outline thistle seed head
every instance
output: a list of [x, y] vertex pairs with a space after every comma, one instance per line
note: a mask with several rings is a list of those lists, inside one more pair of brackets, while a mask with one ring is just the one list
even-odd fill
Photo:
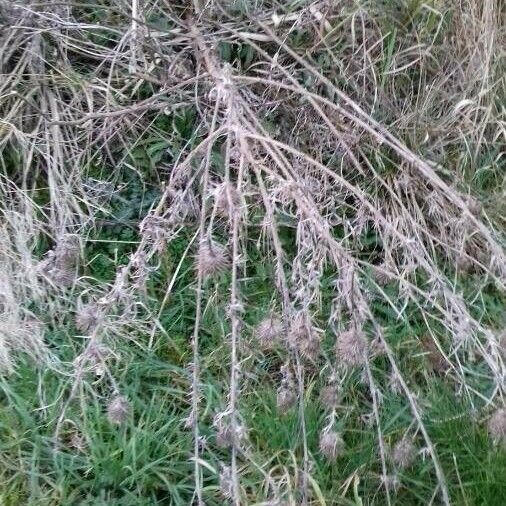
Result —
[[488, 431], [490, 436], [496, 444], [497, 443], [506, 444], [506, 406], [495, 411], [491, 418], [489, 419], [488, 424]]
[[143, 220], [140, 225], [140, 232], [146, 240], [154, 245], [157, 251], [163, 251], [167, 239], [170, 235], [170, 223], [168, 219], [160, 216], [148, 215]]
[[256, 337], [262, 346], [267, 349], [272, 348], [280, 340], [284, 330], [282, 321], [278, 316], [271, 314], [257, 325], [255, 332]]
[[320, 354], [320, 339], [317, 331], [313, 326], [309, 317], [305, 311], [299, 311], [294, 316], [291, 322], [287, 338], [288, 344], [299, 352], [301, 356], [314, 362]]
[[197, 266], [204, 278], [207, 278], [215, 276], [226, 270], [229, 266], [230, 262], [226, 248], [222, 245], [214, 241], [208, 240], [203, 240], [199, 247], [197, 262]]
[[337, 407], [341, 401], [339, 389], [338, 389], [337, 385], [329, 384], [324, 387], [321, 392], [320, 397], [320, 402], [324, 407], [329, 409], [333, 409]]
[[126, 420], [130, 412], [130, 405], [125, 396], [118, 395], [112, 399], [108, 406], [107, 411], [107, 415], [109, 420], [111, 424], [119, 425], [123, 424]]
[[410, 438], [405, 437], [397, 442], [394, 447], [392, 453], [392, 462], [398, 467], [402, 469], [410, 467], [413, 463], [416, 457], [417, 451], [416, 447]]
[[245, 426], [239, 423], [236, 423], [235, 430], [230, 421], [229, 417], [222, 413], [218, 413], [214, 418], [213, 425], [216, 430], [216, 444], [218, 448], [229, 448], [234, 446], [238, 447], [242, 441], [244, 441], [247, 437], [247, 430]]
[[217, 186], [214, 190], [215, 207], [217, 216], [229, 219], [240, 207], [240, 197], [235, 186], [232, 183], [226, 182]]
[[55, 264], [60, 268], [75, 268], [75, 267], [79, 260], [80, 254], [80, 248], [79, 237], [74, 234], [64, 234], [57, 242], [54, 251]]
[[283, 415], [287, 413], [295, 404], [297, 400], [297, 396], [294, 387], [292, 388], [281, 385], [277, 392], [277, 408], [279, 413]]
[[100, 308], [95, 304], [90, 303], [85, 305], [78, 309], [75, 318], [75, 322], [76, 328], [80, 331], [85, 333], [92, 332], [97, 326], [102, 317], [102, 312]]
[[352, 328], [347, 331], [343, 332], [338, 336], [336, 344], [336, 351], [337, 359], [342, 361], [345, 364], [352, 367], [364, 365], [366, 363], [368, 351], [368, 342], [363, 332], [354, 328]]
[[339, 456], [343, 454], [345, 447], [344, 441], [338, 433], [334, 431], [330, 430], [325, 430], [320, 434], [319, 449], [321, 454], [325, 457], [330, 460], [335, 460]]
[[46, 254], [44, 259], [38, 264], [38, 271], [49, 279], [52, 283], [58, 287], [67, 288], [72, 286], [75, 282], [80, 254], [79, 236], [72, 234], [64, 234], [57, 242], [55, 247]]

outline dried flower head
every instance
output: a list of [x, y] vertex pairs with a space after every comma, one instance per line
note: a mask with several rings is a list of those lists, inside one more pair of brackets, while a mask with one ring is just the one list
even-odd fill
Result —
[[377, 336], [374, 340], [372, 340], [369, 347], [371, 355], [374, 357], [382, 356], [386, 354], [386, 349], [385, 344], [381, 337]]
[[299, 352], [301, 356], [309, 360], [314, 361], [317, 359], [320, 353], [320, 341], [317, 329], [315, 329], [307, 312], [303, 311], [299, 311], [292, 318], [287, 336], [288, 343], [291, 347]]
[[330, 460], [334, 460], [344, 452], [345, 446], [344, 442], [340, 435], [336, 432], [332, 430], [325, 430], [320, 434], [319, 449], [321, 454], [325, 457]]
[[147, 215], [142, 221], [139, 228], [142, 235], [148, 242], [152, 243], [157, 251], [163, 251], [167, 238], [170, 237], [170, 223], [168, 219], [160, 216], [152, 215]]
[[352, 328], [347, 331], [341, 333], [338, 337], [336, 343], [336, 354], [338, 359], [348, 366], [359, 366], [364, 365], [367, 359], [368, 349], [368, 342], [363, 332], [355, 328]]
[[277, 408], [280, 414], [286, 414], [295, 404], [297, 400], [297, 396], [294, 388], [289, 388], [282, 386], [278, 388], [277, 395]]
[[247, 436], [247, 428], [243, 424], [236, 422], [234, 430], [229, 416], [224, 413], [218, 413], [213, 420], [213, 426], [216, 430], [216, 445], [220, 448], [228, 448], [234, 446], [234, 445], [239, 446], [241, 442], [245, 440]]
[[403, 390], [401, 383], [397, 374], [393, 371], [389, 374], [388, 381], [388, 386], [391, 392], [397, 395], [402, 394]]
[[64, 234], [57, 242], [54, 248], [48, 252], [38, 266], [38, 272], [47, 277], [52, 283], [58, 287], [67, 288], [72, 286], [75, 281], [77, 273], [77, 269], [80, 253], [79, 236], [72, 234]]
[[330, 384], [325, 386], [322, 390], [320, 394], [320, 401], [323, 406], [330, 409], [333, 409], [337, 407], [341, 401], [341, 398], [338, 386], [334, 384]]
[[425, 355], [428, 360], [430, 368], [437, 374], [445, 374], [448, 369], [448, 364], [444, 356], [441, 352], [437, 345], [432, 337], [427, 335], [428, 336], [423, 337], [421, 341], [422, 346], [425, 352]]
[[80, 331], [87, 333], [93, 331], [97, 326], [102, 317], [102, 312], [99, 306], [95, 304], [90, 303], [83, 306], [79, 308], [76, 314], [75, 318], [75, 322], [76, 328]]
[[109, 421], [113, 424], [119, 425], [123, 424], [126, 420], [130, 412], [130, 405], [125, 396], [118, 395], [112, 399], [108, 406], [107, 410], [107, 414]]
[[232, 216], [234, 212], [240, 208], [240, 197], [235, 186], [231, 183], [226, 182], [217, 186], [214, 190], [214, 194], [216, 214], [224, 218], [228, 218]]
[[55, 262], [59, 268], [67, 267], [71, 268], [75, 266], [79, 260], [80, 254], [80, 244], [78, 235], [73, 234], [65, 234], [59, 238], [54, 249]]
[[280, 339], [283, 333], [283, 324], [280, 318], [274, 314], [270, 314], [269, 316], [260, 322], [257, 326], [255, 330], [255, 335], [258, 340], [263, 347], [268, 349], [273, 347]]
[[488, 431], [492, 439], [497, 443], [506, 444], [506, 407], [503, 407], [496, 410], [488, 422]]
[[199, 247], [197, 262], [197, 266], [204, 278], [212, 277], [226, 270], [229, 266], [229, 259], [226, 248], [222, 245], [212, 240], [203, 240]]
[[280, 386], [277, 392], [277, 406], [278, 410], [281, 414], [285, 414], [288, 410], [294, 406], [297, 400], [296, 387], [293, 374], [288, 363], [281, 367], [280, 371], [282, 378]]
[[397, 442], [394, 447], [391, 454], [392, 462], [398, 467], [402, 469], [406, 468], [411, 466], [414, 461], [416, 457], [417, 451], [416, 447], [413, 442], [410, 438], [405, 437]]

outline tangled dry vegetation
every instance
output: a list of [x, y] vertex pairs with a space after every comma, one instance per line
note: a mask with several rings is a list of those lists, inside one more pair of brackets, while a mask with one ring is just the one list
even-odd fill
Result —
[[[191, 443], [181, 461], [190, 464], [183, 493], [161, 485], [155, 499], [147, 487], [132, 504], [453, 504], [473, 504], [459, 475], [459, 455], [443, 450], [429, 414], [436, 383], [466, 408], [456, 414], [490, 435], [481, 443], [499, 454], [506, 443], [506, 341], [502, 316], [506, 270], [504, 246], [504, 29], [501, 0], [403, 1], [231, 1], [103, 0], [79, 2], [0, 1], [1, 39], [0, 127], [1, 179], [0, 303], [1, 307], [0, 362], [6, 385], [27, 360], [60, 383], [54, 395], [44, 393], [49, 386], [39, 375], [36, 404], [51, 435], [47, 451], [53, 455], [77, 452], [85, 458], [94, 444], [82, 428], [87, 405], [100, 405], [112, 431], [142, 422], [128, 395], [130, 378], [121, 365], [127, 346], [182, 367], [166, 384], [178, 391], [177, 424]], [[107, 280], [93, 274], [95, 244], [115, 241], [131, 245]], [[289, 444], [273, 449], [257, 421], [262, 415], [289, 427]], [[52, 491], [51, 478], [41, 486], [46, 503], [22, 484], [18, 495], [37, 504], [78, 504]], [[135, 182], [145, 204], [137, 214], [119, 218], [115, 211]], [[118, 224], [136, 229], [134, 240], [100, 239], [102, 231]], [[359, 435], [367, 431], [375, 437], [358, 466], [350, 454], [364, 452]], [[184, 320], [185, 341], [176, 346], [169, 314], [174, 321]], [[416, 465], [423, 466], [424, 486], [406, 477]], [[7, 484], [18, 456], [5, 457]], [[391, 398], [402, 407], [404, 424], [397, 421]]]

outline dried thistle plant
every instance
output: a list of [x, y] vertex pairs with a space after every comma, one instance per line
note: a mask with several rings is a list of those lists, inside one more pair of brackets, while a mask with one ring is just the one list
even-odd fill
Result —
[[336, 432], [332, 430], [325, 429], [320, 435], [319, 444], [319, 449], [321, 454], [327, 459], [332, 461], [343, 454], [345, 447], [344, 441], [340, 435]]
[[204, 278], [211, 278], [227, 270], [230, 265], [230, 259], [228, 255], [227, 250], [224, 246], [210, 239], [206, 239], [200, 244], [197, 257], [197, 268]]
[[353, 327], [339, 334], [336, 341], [336, 353], [337, 359], [346, 365], [352, 367], [361, 366], [366, 363], [368, 354], [368, 344], [367, 339], [362, 331]]
[[296, 404], [298, 397], [297, 392], [297, 388], [293, 374], [288, 363], [281, 367], [281, 373], [282, 379], [277, 391], [277, 407], [280, 414], [285, 414]]
[[131, 410], [131, 406], [126, 397], [117, 394], [114, 398], [112, 398], [107, 407], [107, 417], [111, 424], [118, 425], [122, 425], [127, 419], [129, 415]]
[[341, 396], [339, 388], [336, 384], [331, 383], [327, 385], [321, 390], [320, 395], [320, 401], [323, 407], [330, 409], [334, 409], [340, 404], [341, 400]]
[[392, 461], [398, 468], [403, 469], [410, 467], [413, 463], [416, 458], [417, 452], [416, 447], [411, 439], [406, 436], [399, 441], [395, 444], [392, 450], [391, 457]]
[[80, 254], [80, 248], [79, 237], [74, 234], [65, 234], [58, 239], [54, 248], [48, 252], [43, 260], [39, 263], [38, 270], [41, 274], [48, 278], [56, 287], [69, 288], [74, 284], [77, 274], [77, 270]]
[[224, 182], [214, 188], [213, 192], [215, 203], [214, 203], [216, 214], [223, 218], [230, 219], [239, 209], [241, 204], [240, 200], [240, 196], [235, 186], [229, 182]]
[[297, 311], [291, 318], [290, 325], [287, 334], [287, 342], [293, 349], [298, 351], [302, 357], [312, 361], [316, 361], [320, 354], [320, 340], [318, 330], [314, 327], [308, 314], [304, 311]]
[[98, 305], [93, 303], [89, 303], [78, 308], [75, 317], [75, 324], [77, 329], [82, 332], [87, 333], [91, 332], [97, 327], [101, 320], [103, 316], [102, 309]]
[[[115, 32], [126, 34], [127, 43], [98, 45], [89, 35], [89, 18], [79, 19], [79, 10], [49, 2], [30, 2], [20, 6], [1, 0], [2, 13], [9, 23], [2, 33], [4, 79], [0, 86], [2, 121], [0, 204], [3, 219], [11, 220], [21, 209], [37, 239], [48, 232], [59, 238], [38, 269], [54, 285], [64, 288], [76, 285], [80, 257], [77, 235], [60, 234], [62, 230], [94, 230], [94, 211], [107, 208], [116, 191], [114, 182], [99, 201], [83, 189], [82, 160], [95, 160], [112, 168], [111, 181], [119, 180], [124, 154], [115, 148], [157, 137], [159, 116], [190, 105], [198, 111], [191, 142], [168, 138], [171, 163], [155, 163], [161, 197], [140, 226], [140, 243], [99, 303], [106, 317], [137, 332], [145, 324], [157, 329], [180, 273], [176, 268], [159, 311], [144, 319], [146, 279], [160, 265], [164, 248], [187, 226], [192, 232], [199, 214], [199, 247], [196, 262], [201, 278], [212, 278], [232, 267], [231, 292], [241, 285], [250, 265], [238, 266], [238, 244], [250, 246], [272, 270], [288, 324], [284, 327], [272, 316], [255, 328], [256, 338], [267, 348], [284, 337], [292, 365], [284, 370], [277, 394], [278, 411], [284, 413], [298, 402], [305, 482], [311, 467], [305, 428], [303, 394], [307, 372], [326, 361], [314, 322], [333, 328], [351, 318], [361, 324], [337, 335], [335, 346], [337, 366], [362, 367], [363, 381], [380, 410], [381, 396], [367, 359], [381, 353], [391, 369], [390, 388], [406, 398], [433, 462], [443, 503], [449, 504], [446, 480], [410, 384], [406, 380], [396, 351], [367, 341], [361, 325], [378, 329], [375, 301], [386, 303], [399, 319], [409, 320], [413, 306], [423, 322], [439, 321], [448, 337], [447, 367], [459, 391], [472, 392], [468, 380], [477, 362], [487, 385], [477, 396], [504, 396], [503, 342], [482, 346], [488, 330], [470, 309], [475, 303], [459, 295], [457, 283], [441, 267], [443, 257], [462, 274], [484, 274], [500, 288], [504, 288], [504, 252], [497, 238], [493, 207], [469, 194], [459, 176], [460, 167], [444, 176], [434, 162], [468, 145], [498, 168], [494, 150], [505, 129], [493, 91], [498, 81], [493, 62], [497, 60], [502, 34], [494, 2], [461, 2], [453, 12], [458, 29], [444, 51], [445, 77], [431, 67], [439, 59], [433, 33], [418, 32], [418, 18], [395, 44], [392, 68], [380, 76], [388, 93], [378, 93], [378, 62], [385, 56], [384, 38], [374, 2], [343, 2], [342, 6], [302, 1], [280, 8], [264, 1], [242, 10], [235, 3], [195, 1], [188, 9], [167, 2], [133, 1], [117, 17]], [[88, 307], [76, 308], [71, 292], [55, 298], [39, 279], [29, 279], [34, 247], [18, 247], [24, 234], [10, 232], [5, 257], [20, 259], [13, 274], [18, 310], [1, 294], [2, 321], [0, 359], [12, 368], [12, 352], [21, 349], [32, 355], [44, 349], [43, 330], [21, 325], [28, 321], [26, 307], [38, 306], [57, 322], [61, 315], [75, 314], [77, 328], [94, 336], [76, 364], [76, 385], [89, 365], [104, 370], [102, 315]], [[206, 307], [221, 299], [220, 287], [212, 295], [198, 288], [195, 316], [192, 424], [195, 442], [195, 496], [202, 505], [198, 398], [200, 386], [198, 337]], [[247, 66], [239, 57], [225, 65], [215, 49], [218, 39], [253, 50], [255, 63]], [[176, 38], [154, 29], [148, 38], [144, 26], [151, 17], [169, 20], [178, 29]], [[65, 80], [83, 65], [90, 73], [83, 78], [86, 101]], [[231, 466], [222, 471], [224, 496], [238, 500], [232, 484], [239, 479]], [[412, 449], [401, 440], [392, 451], [396, 467], [407, 466]], [[218, 439], [229, 446], [243, 429], [225, 424], [216, 427]], [[343, 65], [338, 74], [316, 64], [322, 48]], [[130, 409], [127, 400], [110, 402], [113, 423], [122, 423]], [[334, 410], [341, 392], [331, 383], [321, 393], [322, 404]], [[493, 439], [504, 440], [501, 409], [491, 417], [488, 428]], [[232, 376], [247, 367], [234, 354], [246, 351], [234, 338], [230, 359]], [[243, 212], [248, 196], [231, 181], [251, 186], [255, 196], [252, 217]], [[325, 307], [325, 276], [331, 277], [336, 290], [330, 316]], [[307, 29], [310, 48], [290, 43], [294, 27]], [[321, 452], [333, 459], [339, 445], [329, 429]], [[227, 314], [239, 330], [239, 300], [236, 296]], [[48, 189], [48, 203], [38, 208], [39, 178]], [[210, 237], [231, 231], [231, 251]], [[399, 74], [416, 93], [397, 95]], [[10, 150], [14, 151], [21, 167], [13, 179]], [[395, 279], [400, 292], [393, 297], [383, 287]], [[238, 415], [237, 386], [231, 387], [233, 414]], [[369, 423], [377, 425], [379, 445], [382, 440], [380, 421], [367, 413]], [[154, 91], [147, 100], [138, 100], [144, 87]], [[219, 163], [213, 157], [220, 146], [226, 154]], [[188, 33], [181, 12], [193, 19]], [[71, 72], [53, 72], [55, 63]], [[382, 109], [381, 121], [369, 111]], [[225, 228], [216, 216], [231, 220]], [[369, 287], [371, 269], [377, 281]], [[292, 307], [305, 308], [291, 317]], [[86, 60], [79, 60], [79, 43]], [[371, 233], [377, 246], [369, 247]], [[335, 34], [332, 26], [346, 27]]]
[[255, 329], [254, 334], [263, 348], [267, 349], [271, 348], [280, 342], [284, 334], [284, 326], [280, 317], [271, 313], [258, 324]]

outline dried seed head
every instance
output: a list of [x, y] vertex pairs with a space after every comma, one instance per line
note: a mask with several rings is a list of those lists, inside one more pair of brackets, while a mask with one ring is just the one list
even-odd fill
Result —
[[364, 365], [367, 359], [368, 347], [368, 342], [363, 332], [354, 328], [352, 328], [347, 331], [343, 332], [338, 336], [336, 344], [336, 354], [338, 359], [348, 366], [359, 366]]
[[166, 241], [170, 235], [170, 221], [166, 218], [160, 216], [148, 215], [142, 221], [139, 228], [141, 234], [148, 242], [152, 243], [157, 251], [163, 251]]
[[235, 430], [230, 421], [230, 417], [225, 415], [224, 413], [218, 413], [213, 420], [213, 425], [216, 430], [216, 445], [220, 448], [228, 448], [234, 446], [239, 446], [241, 442], [245, 440], [247, 436], [247, 430], [245, 426], [236, 422]]
[[67, 288], [72, 286], [75, 281], [77, 273], [77, 269], [80, 253], [79, 236], [72, 234], [64, 234], [57, 242], [55, 247], [47, 253], [45, 257], [38, 265], [38, 271], [49, 279], [52, 283], [58, 287]]
[[222, 449], [232, 447], [232, 437], [230, 429], [230, 427], [223, 427], [218, 431], [216, 433], [216, 445], [217, 447]]
[[96, 328], [98, 324], [102, 317], [102, 312], [100, 308], [95, 304], [90, 303], [81, 307], [77, 312], [75, 318], [75, 325], [78, 330], [86, 333], [91, 332]]
[[277, 392], [277, 408], [280, 414], [286, 414], [295, 404], [297, 400], [297, 396], [294, 388], [284, 387], [286, 386], [281, 386]]
[[130, 412], [130, 405], [126, 397], [118, 395], [112, 399], [108, 406], [107, 410], [107, 414], [109, 421], [113, 424], [120, 425], [124, 423], [128, 416]]
[[337, 385], [329, 384], [322, 389], [320, 396], [320, 401], [322, 405], [326, 408], [333, 409], [337, 407], [341, 401], [339, 389], [338, 389]]
[[260, 322], [257, 326], [255, 330], [255, 335], [258, 340], [263, 347], [268, 349], [273, 347], [280, 339], [283, 333], [283, 325], [281, 319], [277, 316], [272, 314]]
[[229, 499], [233, 497], [233, 482], [232, 471], [231, 467], [221, 464], [221, 470], [219, 476], [219, 488], [221, 493], [225, 498]]
[[489, 419], [488, 424], [488, 430], [491, 438], [497, 443], [506, 444], [506, 408], [504, 407], [495, 411], [491, 418]]
[[57, 242], [54, 251], [55, 262], [58, 268], [64, 268], [66, 267], [74, 269], [79, 260], [80, 254], [80, 248], [79, 237], [74, 234], [64, 234]]
[[222, 245], [213, 241], [208, 240], [204, 240], [200, 245], [198, 253], [197, 266], [204, 278], [211, 277], [216, 275], [226, 270], [229, 266], [229, 258], [227, 254], [226, 248]]
[[314, 328], [308, 315], [305, 311], [299, 311], [294, 316], [291, 322], [287, 337], [288, 344], [299, 352], [301, 356], [314, 362], [320, 354], [320, 340], [317, 330]]
[[406, 468], [411, 466], [414, 461], [416, 457], [417, 452], [416, 448], [411, 439], [405, 437], [397, 442], [394, 447], [392, 453], [392, 462], [398, 467], [402, 469]]
[[431, 336], [425, 336], [421, 341], [422, 346], [425, 352], [426, 356], [433, 371], [438, 374], [445, 374], [448, 369], [448, 364], [444, 356], [441, 352]]
[[319, 449], [321, 454], [325, 457], [330, 460], [335, 460], [339, 456], [343, 454], [345, 447], [344, 442], [340, 435], [336, 432], [331, 430], [325, 430], [320, 434]]
[[216, 214], [224, 218], [229, 218], [240, 208], [240, 197], [235, 186], [231, 183], [223, 183], [214, 188], [214, 194]]
[[382, 356], [386, 354], [386, 348], [384, 343], [382, 339], [378, 335], [370, 344], [370, 352], [373, 357], [375, 357]]
[[398, 395], [402, 393], [403, 389], [401, 384], [397, 375], [392, 371], [389, 376], [388, 382], [388, 386], [391, 392]]
[[381, 481], [385, 487], [391, 490], [397, 491], [398, 490], [400, 486], [400, 482], [399, 478], [397, 474], [390, 474], [392, 475], [381, 476]]

